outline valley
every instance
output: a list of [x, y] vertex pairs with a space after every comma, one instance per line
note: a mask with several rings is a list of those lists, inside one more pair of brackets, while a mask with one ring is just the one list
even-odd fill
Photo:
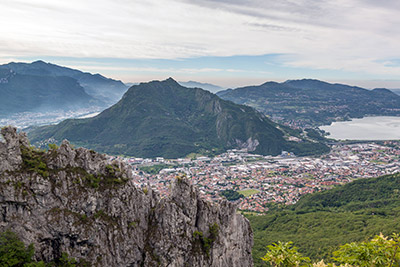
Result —
[[400, 267], [400, 26], [400, 1], [340, 0], [325, 1], [191, 0], [79, 1], [19, 0], [1, 1], [0, 56], [0, 267], [322, 267]]
[[102, 109], [98, 107], [90, 107], [92, 108], [87, 108], [71, 110], [67, 111], [63, 110], [56, 110], [41, 112], [27, 112], [17, 113], [0, 119], [0, 126], [12, 125], [20, 129], [24, 129], [24, 131], [29, 131], [30, 127], [35, 127], [54, 124], [59, 123], [64, 120], [74, 118], [85, 118], [92, 117], [98, 114]]
[[357, 179], [380, 176], [395, 173], [400, 169], [400, 141], [387, 141], [377, 143], [371, 142], [333, 145], [331, 152], [320, 157], [296, 157], [286, 153], [275, 157], [249, 154], [244, 151], [231, 150], [226, 153], [213, 157], [200, 156], [194, 159], [186, 158], [180, 158], [173, 160], [161, 158], [152, 159], [138, 158], [129, 158], [117, 157], [133, 167], [133, 179], [138, 187], [145, 187], [149, 184], [162, 195], [167, 195], [169, 184], [174, 180], [176, 176], [185, 173], [192, 183], [197, 186], [205, 199], [212, 201], [218, 201], [225, 198], [221, 195], [225, 191], [239, 192], [253, 190], [251, 195], [245, 197], [233, 199], [238, 201], [238, 208], [243, 211], [263, 213], [276, 206], [294, 204], [304, 195], [333, 188], [336, 186], [348, 183]]

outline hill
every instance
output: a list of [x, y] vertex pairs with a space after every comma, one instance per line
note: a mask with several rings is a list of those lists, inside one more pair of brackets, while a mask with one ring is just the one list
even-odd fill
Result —
[[[94, 75], [77, 70], [39, 61], [31, 63], [16, 63], [12, 62], [4, 65], [0, 65], [0, 77], [1, 83], [0, 92], [5, 92], [11, 94], [11, 98], [3, 100], [18, 108], [21, 103], [27, 103], [27, 105], [35, 107], [39, 104], [34, 101], [30, 102], [28, 100], [37, 93], [36, 83], [41, 84], [40, 89], [43, 93], [41, 96], [42, 101], [51, 103], [53, 99], [47, 99], [45, 95], [54, 91], [62, 93], [59, 97], [57, 103], [61, 104], [64, 99], [67, 104], [72, 96], [67, 96], [75, 92], [65, 90], [71, 86], [71, 82], [63, 84], [62, 83], [67, 77], [72, 80], [83, 89], [84, 93], [88, 95], [95, 100], [91, 105], [95, 104], [97, 105], [108, 106], [117, 102], [128, 88], [120, 81], [109, 79], [99, 74]], [[8, 85], [10, 73], [16, 74], [11, 77], [15, 87]], [[52, 84], [47, 80], [56, 80], [61, 79], [60, 83]], [[20, 99], [19, 103], [15, 102], [14, 97]], [[14, 90], [17, 90], [17, 95], [12, 95]], [[87, 99], [83, 99], [81, 102], [87, 101]], [[81, 96], [76, 95], [76, 99]], [[19, 111], [26, 111], [22, 109]], [[24, 100], [21, 100], [21, 96]]]
[[193, 89], [181, 86], [171, 78], [164, 81], [154, 81], [132, 86], [118, 103], [93, 118], [76, 120], [67, 120], [57, 125], [42, 127], [30, 133], [31, 138], [35, 142], [51, 138], [60, 141], [66, 138], [73, 143], [95, 149], [102, 152], [143, 157], [153, 157], [160, 156], [168, 158], [182, 157], [194, 152], [203, 154], [220, 153], [229, 148], [246, 148], [253, 153], [278, 155], [284, 150], [293, 152], [299, 155], [303, 154], [322, 153], [328, 151], [328, 147], [318, 141], [311, 141], [307, 138], [301, 139], [297, 142], [288, 140], [284, 128], [278, 129], [279, 125], [274, 123], [251, 107], [235, 104], [229, 101], [225, 101], [210, 92], [197, 88]]
[[[17, 133], [15, 128], [6, 127], [1, 130], [5, 143], [0, 142], [0, 202], [1, 206], [0, 243], [0, 261], [2, 266], [186, 266], [230, 266], [235, 267], [252, 266], [251, 252], [252, 240], [252, 232], [248, 221], [236, 212], [236, 206], [226, 202], [212, 204], [202, 199], [199, 190], [183, 177], [178, 177], [171, 185], [171, 191], [168, 197], [161, 198], [158, 193], [147, 187], [139, 188], [133, 183], [131, 168], [122, 162], [109, 160], [106, 156], [83, 148], [74, 149], [66, 140], [60, 147], [53, 146], [47, 151], [41, 151], [31, 147], [24, 133]], [[16, 241], [19, 237], [26, 246], [33, 244], [26, 250], [12, 250], [20, 245]], [[62, 264], [61, 260], [67, 256], [76, 259], [76, 264]], [[34, 259], [47, 264], [22, 264], [31, 259], [34, 245]], [[24, 254], [29, 254], [21, 261], [11, 261]], [[14, 232], [17, 238], [10, 234], [10, 230]]]
[[302, 127], [317, 126], [329, 124], [334, 121], [345, 120], [352, 118], [360, 118], [367, 115], [387, 115], [400, 116], [400, 96], [386, 89], [379, 89], [369, 90], [358, 87], [339, 84], [332, 84], [316, 80], [306, 79], [301, 80], [289, 80], [283, 83], [267, 82], [258, 86], [250, 86], [218, 92], [217, 95], [226, 100], [229, 100], [239, 104], [249, 105], [281, 122], [288, 122]]
[[64, 76], [37, 76], [26, 74], [20, 74], [15, 72], [11, 69], [4, 69], [0, 68], [0, 118], [14, 113], [30, 111], [63, 110], [75, 109], [97, 104], [97, 101], [86, 93], [84, 89], [75, 79]]
[[194, 81], [180, 82], [182, 81], [178, 82], [181, 85], [190, 88], [199, 88], [215, 93], [219, 91], [223, 90], [225, 89], [221, 87], [213, 84], [207, 83], [203, 83]]
[[314, 259], [326, 258], [340, 245], [355, 241], [364, 241], [381, 232], [386, 235], [400, 231], [400, 173], [384, 176], [378, 178], [360, 179], [350, 183], [333, 189], [304, 196], [294, 205], [270, 211], [264, 216], [248, 216], [254, 231], [255, 244], [253, 248], [253, 256], [256, 266], [262, 266], [260, 258], [265, 254], [265, 246], [278, 241], [293, 241], [299, 247], [301, 252]]

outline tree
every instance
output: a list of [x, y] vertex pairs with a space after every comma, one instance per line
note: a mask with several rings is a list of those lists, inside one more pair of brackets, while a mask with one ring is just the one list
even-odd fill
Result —
[[0, 234], [0, 266], [23, 266], [24, 264], [31, 263], [34, 252], [34, 248], [32, 244], [27, 247], [25, 247], [24, 243], [20, 240], [16, 234], [8, 230]]
[[279, 241], [278, 243], [274, 243], [271, 245], [266, 246], [269, 250], [261, 260], [268, 262], [273, 266], [280, 267], [289, 267], [310, 266], [306, 264], [311, 260], [307, 257], [303, 257], [302, 254], [297, 251], [297, 247], [293, 247], [293, 242], [284, 242]]
[[34, 253], [34, 248], [33, 244], [28, 245], [30, 246], [25, 247], [25, 245], [14, 232], [8, 230], [0, 234], [0, 266], [9, 267], [14, 267], [12, 266], [21, 267], [51, 267], [55, 266], [64, 267], [73, 267], [77, 265], [77, 261], [73, 258], [70, 258], [66, 252], [62, 253], [61, 257], [55, 262], [51, 262], [46, 264], [42, 261], [36, 261], [32, 260]]
[[381, 234], [374, 237], [371, 241], [367, 242], [351, 243], [341, 246], [339, 250], [333, 253], [334, 257], [332, 258], [336, 261], [340, 263], [347, 263], [355, 266], [364, 267], [375, 267], [399, 265], [400, 261], [400, 250], [399, 252], [400, 239], [398, 234], [393, 234], [391, 238], [384, 236]]
[[[332, 259], [342, 267], [392, 267], [400, 265], [400, 234], [392, 234], [391, 237], [386, 237], [381, 234], [368, 241], [364, 242], [353, 242], [340, 246], [340, 249], [334, 252]], [[267, 246], [269, 250], [262, 259], [273, 266], [280, 267], [297, 267], [302, 266], [325, 267], [336, 267], [335, 263], [326, 263], [322, 260], [319, 262], [311, 264], [310, 259], [301, 255], [297, 250], [297, 248], [292, 246], [292, 242], [283, 243], [279, 241], [280, 242]]]

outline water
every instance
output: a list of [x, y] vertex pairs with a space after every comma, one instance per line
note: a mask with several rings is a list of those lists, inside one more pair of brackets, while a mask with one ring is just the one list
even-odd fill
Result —
[[379, 116], [377, 117], [365, 117], [361, 119], [354, 119], [350, 121], [340, 122], [335, 122], [328, 126], [321, 126], [320, 129], [324, 130], [330, 133], [329, 137], [331, 138], [345, 140], [343, 139], [356, 140], [400, 140], [400, 117]]

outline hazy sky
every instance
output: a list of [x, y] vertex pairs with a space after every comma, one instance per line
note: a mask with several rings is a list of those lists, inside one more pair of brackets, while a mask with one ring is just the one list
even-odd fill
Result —
[[400, 0], [392, 0], [213, 0], [4, 0], [0, 0], [0, 63], [15, 61], [29, 62], [40, 59], [62, 65], [102, 74], [128, 82], [134, 82], [173, 77], [178, 80], [194, 80], [232, 87], [247, 84], [256, 84], [271, 80], [281, 80], [303, 78], [315, 78], [335, 82], [345, 82], [370, 87], [400, 87]]

